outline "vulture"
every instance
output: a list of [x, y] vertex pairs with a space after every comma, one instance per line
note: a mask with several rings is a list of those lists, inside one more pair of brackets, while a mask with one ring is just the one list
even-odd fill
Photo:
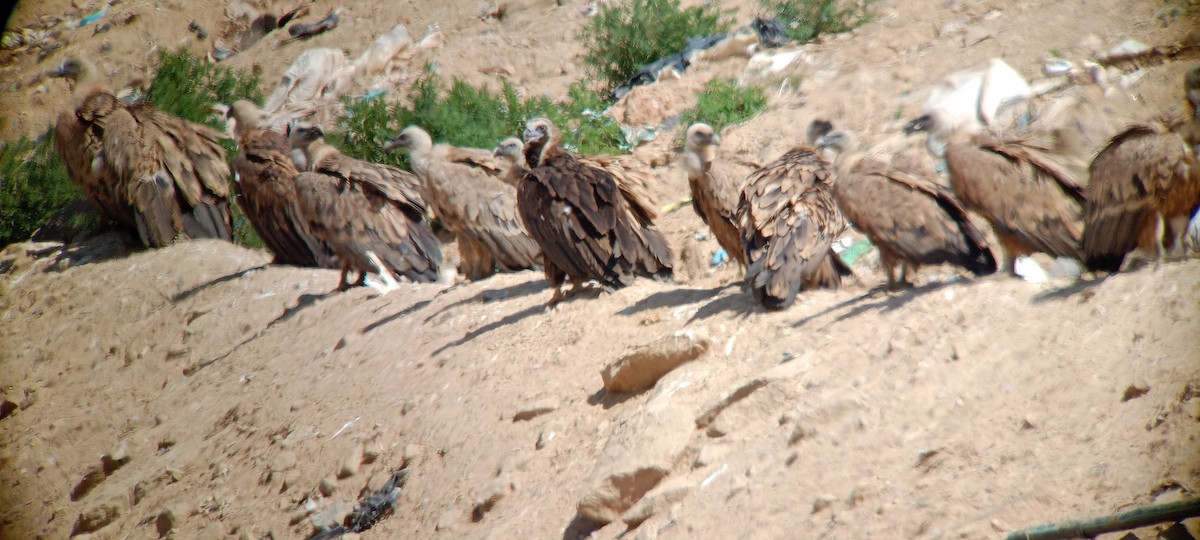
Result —
[[502, 177], [501, 175], [502, 180], [516, 188], [527, 171], [527, 168], [523, 152], [524, 142], [520, 139], [513, 136], [502, 141], [498, 146], [494, 152], [494, 157], [508, 164], [505, 173]]
[[526, 229], [543, 251], [543, 270], [555, 292], [548, 304], [552, 306], [564, 298], [560, 285], [568, 279], [576, 290], [588, 280], [597, 280], [603, 287], [619, 288], [630, 284], [636, 276], [667, 278], [672, 276], [672, 252], [665, 238], [653, 225], [653, 208], [621, 187], [612, 172], [569, 154], [561, 149], [561, 134], [547, 118], [537, 118], [527, 121], [524, 132], [526, 161], [529, 168], [517, 190], [517, 209]]
[[1096, 156], [1089, 167], [1090, 181], [1085, 191], [1082, 248], [1087, 268], [1092, 271], [1117, 272], [1128, 253], [1136, 249], [1156, 261], [1162, 258], [1166, 250], [1181, 251], [1189, 221], [1200, 207], [1200, 165], [1195, 154], [1200, 137], [1200, 67], [1188, 72], [1185, 81], [1185, 92], [1193, 113], [1191, 118], [1174, 133], [1155, 125], [1133, 125], [1115, 136]]
[[515, 271], [532, 268], [540, 262], [540, 251], [537, 244], [526, 234], [517, 215], [516, 204], [516, 189], [499, 178], [502, 169], [492, 152], [433, 143], [429, 134], [419, 127], [411, 126], [402, 131], [385, 149], [401, 148], [408, 151], [412, 168], [422, 182], [427, 201], [433, 213], [457, 239], [461, 260], [459, 271], [469, 279], [478, 280], [491, 276], [497, 271]]
[[689, 127], [685, 134], [685, 144], [682, 163], [688, 178], [693, 208], [702, 221], [709, 227], [718, 243], [744, 270], [746, 266], [746, 258], [736, 218], [739, 199], [747, 176], [753, 169], [733, 162], [716, 160], [716, 148], [720, 143], [720, 138], [708, 124], [696, 123]]
[[329, 245], [341, 263], [342, 272], [338, 290], [344, 290], [353, 285], [346, 280], [351, 268], [359, 272], [357, 284], [367, 283], [364, 278], [367, 272], [378, 272], [386, 285], [378, 289], [382, 295], [396, 288], [394, 276], [401, 276], [415, 282], [432, 282], [438, 279], [442, 256], [439, 242], [425, 217], [427, 209], [411, 174], [394, 167], [357, 160], [344, 155], [324, 141], [321, 129], [304, 123], [295, 123], [289, 126], [289, 143], [302, 154], [306, 171], [295, 178], [296, 191], [301, 213], [316, 237]]
[[[966, 209], [977, 212], [990, 223], [1004, 251], [1003, 269], [1014, 276], [1016, 257], [1040, 252], [1054, 256], [1084, 260], [1080, 248], [1083, 192], [1072, 171], [1061, 163], [1050, 147], [1029, 137], [1000, 138], [989, 134], [960, 134], [952, 135], [945, 148], [945, 158], [952, 191]], [[910, 134], [926, 127], [919, 119], [905, 127], [905, 132]]]
[[831, 244], [846, 228], [845, 219], [837, 206], [833, 193], [835, 174], [830, 163], [810, 145], [800, 144], [772, 162], [752, 172], [742, 190], [736, 215], [747, 265], [746, 281], [758, 301], [768, 310], [780, 310], [790, 307], [799, 291], [820, 287], [837, 289], [842, 277], [852, 275], [850, 269], [831, 248]]
[[[857, 139], [851, 131], [834, 128], [828, 121], [816, 120], [809, 131], [816, 149], [836, 156], [837, 180], [833, 185], [834, 196], [840, 210], [852, 226], [867, 236], [879, 250], [889, 289], [911, 285], [908, 280], [920, 265], [953, 263], [979, 276], [995, 273], [998, 265], [981, 231], [972, 224], [966, 211], [949, 190], [917, 172], [893, 166], [857, 151]], [[896, 279], [896, 268], [900, 267], [900, 279]]]
[[231, 239], [231, 213], [228, 199], [230, 170], [220, 140], [224, 137], [219, 131], [169, 115], [149, 104], [126, 105], [115, 96], [94, 65], [84, 59], [70, 59], [50, 75], [74, 81], [74, 108], [61, 114], [56, 123], [55, 142], [72, 180], [82, 188], [90, 202], [102, 217], [135, 229], [143, 244], [149, 247], [165, 247], [178, 238], [204, 238]]
[[228, 115], [235, 120], [235, 132], [240, 152], [233, 160], [233, 168], [236, 174], [235, 190], [237, 202], [261, 239], [274, 255], [274, 263], [306, 267], [338, 268], [339, 264], [331, 248], [313, 234], [300, 210], [295, 181], [300, 173], [290, 157], [291, 150], [287, 138], [282, 134], [262, 128], [263, 114], [254, 103], [240, 99], [230, 107]]

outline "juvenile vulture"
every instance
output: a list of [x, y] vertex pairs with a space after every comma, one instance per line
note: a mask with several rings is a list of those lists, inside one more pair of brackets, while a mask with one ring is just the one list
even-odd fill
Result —
[[231, 239], [231, 216], [228, 198], [230, 172], [220, 140], [224, 137], [216, 130], [172, 116], [148, 104], [126, 105], [114, 95], [93, 64], [83, 59], [71, 59], [50, 75], [75, 81], [74, 108], [61, 114], [57, 121], [55, 142], [73, 181], [81, 186], [91, 203], [104, 218], [135, 228], [144, 245], [155, 248], [169, 245], [178, 237]]
[[1086, 266], [1093, 271], [1117, 272], [1127, 254], [1136, 248], [1157, 262], [1168, 250], [1181, 252], [1189, 221], [1200, 206], [1200, 168], [1195, 151], [1200, 139], [1200, 71], [1198, 67], [1185, 77], [1185, 93], [1193, 112], [1192, 118], [1173, 133], [1155, 125], [1135, 125], [1116, 135], [1096, 156], [1089, 167], [1090, 181], [1085, 191], [1083, 247]]
[[[1084, 194], [1072, 171], [1061, 163], [1049, 146], [1027, 137], [1002, 139], [988, 134], [953, 135], [945, 148], [945, 159], [953, 192], [966, 209], [977, 212], [990, 222], [1004, 251], [1003, 269], [1014, 275], [1016, 257], [1041, 252], [1057, 257], [1068, 257], [1083, 261], [1079, 246], [1081, 234], [1081, 206]], [[905, 129], [906, 133], [919, 131], [927, 126], [914, 122]]]
[[259, 236], [275, 256], [273, 263], [308, 267], [338, 268], [339, 264], [329, 246], [314, 235], [300, 210], [295, 181], [300, 172], [292, 161], [289, 144], [285, 135], [261, 127], [262, 113], [253, 102], [241, 100], [231, 105], [228, 115], [236, 120], [235, 132], [241, 152], [233, 159], [233, 166], [237, 180], [234, 185], [239, 205]]
[[504, 175], [501, 176], [502, 180], [516, 188], [527, 171], [527, 167], [523, 151], [524, 144], [521, 139], [512, 137], [502, 140], [494, 152], [494, 156], [498, 159], [507, 164]]
[[850, 270], [831, 248], [831, 243], [846, 229], [846, 223], [834, 200], [833, 189], [835, 175], [830, 163], [807, 144], [800, 144], [774, 161], [752, 172], [743, 188], [737, 210], [737, 222], [747, 263], [746, 280], [759, 302], [768, 310], [780, 310], [790, 307], [799, 291], [819, 287], [838, 288], [842, 277], [851, 275]]
[[[849, 130], [835, 129], [826, 121], [817, 120], [809, 130], [816, 148], [836, 155], [837, 179], [833, 187], [837, 204], [850, 224], [868, 237], [880, 251], [882, 265], [886, 271], [888, 287], [909, 286], [908, 280], [920, 265], [954, 263], [978, 276], [995, 273], [997, 263], [982, 233], [971, 222], [966, 212], [950, 191], [914, 171], [895, 167], [858, 151], [856, 137]], [[896, 279], [896, 267], [900, 267], [900, 279]]]
[[412, 175], [395, 167], [361, 161], [346, 156], [324, 142], [321, 129], [302, 123], [289, 126], [289, 141], [293, 149], [301, 149], [308, 172], [296, 176], [296, 188], [301, 212], [315, 235], [330, 246], [341, 263], [342, 272], [338, 290], [344, 290], [352, 285], [346, 278], [351, 268], [359, 272], [357, 283], [363, 283], [367, 272], [378, 272], [387, 285], [380, 293], [385, 293], [395, 288], [394, 276], [403, 276], [415, 282], [431, 282], [437, 280], [442, 258], [440, 245], [425, 218], [426, 206], [417, 189]]
[[409, 152], [412, 168], [422, 182], [428, 203], [443, 225], [456, 236], [461, 259], [459, 271], [470, 280], [487, 278], [497, 271], [514, 271], [533, 268], [540, 262], [540, 251], [537, 244], [524, 231], [516, 212], [516, 189], [498, 178], [502, 168], [491, 151], [455, 147], [447, 144], [434, 144], [429, 134], [419, 127], [411, 126], [402, 131], [397, 138], [387, 144], [384, 149], [402, 148]]
[[562, 150], [560, 133], [548, 119], [536, 118], [527, 122], [524, 132], [526, 160], [530, 168], [518, 187], [517, 200], [518, 211], [526, 229], [542, 249], [544, 271], [555, 291], [549, 305], [555, 304], [564, 297], [560, 286], [568, 279], [576, 289], [589, 280], [596, 280], [606, 287], [619, 288], [630, 284], [636, 276], [666, 278], [672, 275], [672, 253], [665, 239], [652, 223], [652, 210], [623, 191], [609, 170], [591, 165]]
[[718, 243], [744, 270], [746, 266], [746, 258], [741, 236], [736, 219], [738, 204], [747, 175], [754, 170], [733, 162], [716, 159], [716, 149], [721, 139], [708, 124], [698, 123], [689, 127], [685, 135], [685, 144], [683, 156], [683, 167], [687, 174], [692, 200], [693, 209], [712, 232]]

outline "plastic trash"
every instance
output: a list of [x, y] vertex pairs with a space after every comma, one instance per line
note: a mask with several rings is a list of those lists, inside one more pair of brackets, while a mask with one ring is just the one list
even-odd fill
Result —
[[102, 18], [107, 12], [107, 8], [94, 13], [93, 13], [82, 18], [79, 23], [79, 28], [82, 28], [93, 22], [94, 22]]
[[710, 263], [710, 267], [716, 267], [726, 263], [729, 261], [729, 256], [724, 248], [719, 248], [712, 255]]

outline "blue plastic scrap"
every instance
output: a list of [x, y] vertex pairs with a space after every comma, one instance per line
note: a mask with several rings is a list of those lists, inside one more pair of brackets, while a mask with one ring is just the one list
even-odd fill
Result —
[[107, 12], [107, 8], [81, 18], [79, 23], [79, 27], [82, 28], [89, 24], [98, 20], [104, 16]]
[[720, 248], [713, 253], [710, 263], [710, 267], [716, 267], [726, 263], [729, 261], [729, 256], [724, 248]]

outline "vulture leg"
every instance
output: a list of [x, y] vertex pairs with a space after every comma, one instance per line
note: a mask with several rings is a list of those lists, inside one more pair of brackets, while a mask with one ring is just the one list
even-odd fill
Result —
[[399, 284], [380, 260], [372, 251], [368, 250], [365, 253], [366, 257], [372, 262], [383, 283], [379, 284], [374, 281], [363, 278], [365, 284], [375, 290], [381, 297], [399, 288]]
[[350, 265], [348, 261], [343, 261], [341, 275], [339, 280], [339, 284], [336, 290], [340, 292], [348, 289], [352, 286], [347, 282], [347, 277], [349, 273], [350, 269]]
[[1173, 216], [1169, 221], [1169, 230], [1171, 234], [1170, 238], [1172, 242], [1166, 256], [1174, 260], [1180, 260], [1186, 257], [1185, 238], [1189, 223], [1189, 217], [1185, 215]]
[[890, 255], [881, 252], [881, 264], [885, 269], [887, 280], [887, 290], [891, 291], [896, 289], [896, 267], [895, 260]]
[[1004, 251], [1003, 270], [1011, 276], [1016, 277], [1015, 263], [1016, 259], [1027, 252], [1023, 243], [1015, 237], [997, 230], [996, 233], [998, 241], [1001, 245]]
[[916, 272], [915, 268], [907, 262], [901, 263], [900, 280], [900, 286], [906, 289], [913, 288], [914, 284], [910, 280], [910, 276]]

